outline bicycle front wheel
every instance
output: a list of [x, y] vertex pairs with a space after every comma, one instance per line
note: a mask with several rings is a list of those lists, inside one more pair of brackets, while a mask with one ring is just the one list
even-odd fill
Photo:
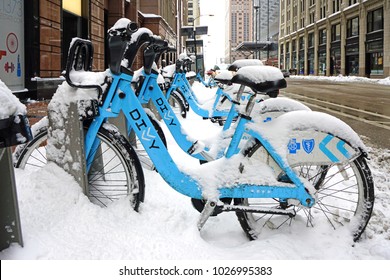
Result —
[[[99, 144], [92, 160], [92, 164], [88, 174], [88, 186], [87, 195], [92, 203], [105, 207], [114, 201], [124, 197], [128, 197], [132, 207], [137, 211], [140, 203], [143, 202], [145, 185], [143, 171], [139, 160], [134, 150], [125, 138], [114, 131], [101, 127], [97, 135]], [[27, 144], [18, 146], [14, 154], [15, 167], [33, 171], [38, 170], [44, 166], [47, 162], [46, 154], [47, 134], [47, 128], [45, 127], [39, 130], [33, 139]]]
[[185, 104], [184, 97], [176, 91], [173, 91], [170, 95], [168, 101], [175, 114], [175, 115], [179, 115], [183, 118], [186, 118], [187, 112], [188, 111], [186, 108]]
[[[311, 208], [307, 208], [299, 204], [282, 201], [278, 199], [263, 199], [259, 198], [253, 199], [236, 199], [235, 204], [246, 206], [259, 206], [273, 208], [294, 209], [296, 213], [295, 217], [280, 216], [273, 214], [264, 214], [245, 212], [237, 212], [237, 216], [242, 227], [246, 234], [251, 240], [256, 239], [263, 230], [278, 229], [300, 223], [304, 226], [319, 228], [324, 231], [342, 229], [348, 229], [348, 233], [352, 236], [354, 241], [358, 240], [364, 231], [370, 219], [374, 204], [374, 188], [371, 173], [363, 155], [345, 164], [321, 165], [316, 165], [309, 163], [300, 164], [292, 168], [296, 174], [305, 180], [311, 182], [314, 186], [316, 190], [316, 204]], [[248, 156], [255, 159], [262, 148], [261, 143], [256, 143], [253, 147], [248, 150]], [[289, 178], [284, 174], [280, 174], [279, 178], [284, 181]]]

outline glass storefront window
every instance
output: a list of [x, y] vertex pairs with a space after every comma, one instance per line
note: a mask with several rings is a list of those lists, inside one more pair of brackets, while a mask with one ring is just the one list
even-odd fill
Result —
[[311, 32], [308, 36], [308, 47], [313, 47], [314, 45], [314, 34], [312, 33]]
[[347, 56], [346, 63], [346, 67], [347, 73], [345, 74], [350, 75], [358, 75], [359, 73], [359, 56], [357, 55], [349, 55], [351, 56]]
[[296, 52], [293, 52], [292, 55], [292, 69], [297, 69], [297, 59]]
[[370, 74], [379, 75], [383, 75], [383, 52], [375, 52], [370, 54], [371, 70]]
[[301, 75], [305, 74], [304, 73], [304, 51], [300, 51], [299, 54], [298, 69], [298, 73]]
[[319, 45], [327, 44], [326, 43], [326, 29], [323, 29], [319, 31]]
[[314, 73], [314, 49], [312, 49], [308, 51], [308, 74], [309, 74], [313, 75]]
[[281, 69], [285, 69], [284, 64], [284, 60], [283, 62], [284, 58], [284, 56], [282, 53], [280, 56], [280, 67]]
[[318, 63], [318, 67], [319, 75], [326, 75], [326, 51], [321, 51], [319, 52]]
[[286, 66], [285, 64], [286, 69], [290, 69], [290, 53], [286, 53]]
[[339, 75], [341, 72], [341, 52], [340, 48], [336, 48], [331, 50], [330, 70], [331, 71], [330, 75]]

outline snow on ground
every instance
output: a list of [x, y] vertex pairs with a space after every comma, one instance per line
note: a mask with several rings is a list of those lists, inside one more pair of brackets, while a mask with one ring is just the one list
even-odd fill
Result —
[[385, 85], [390, 85], [390, 77], [385, 78], [381, 79], [375, 79], [363, 77], [355, 76], [341, 76], [343, 75], [335, 76], [309, 76], [291, 75], [290, 78], [297, 79], [298, 79], [319, 80], [332, 82], [336, 82], [357, 83], [355, 82], [364, 83], [375, 83]]
[[[146, 184], [146, 196], [145, 203], [141, 205], [139, 213], [133, 211], [125, 200], [115, 202], [107, 208], [101, 208], [89, 202], [73, 178], [54, 164], [48, 164], [44, 169], [34, 173], [24, 170], [15, 170], [24, 244], [24, 248], [15, 243], [0, 253], [0, 259], [5, 260], [237, 260], [390, 260], [390, 149], [376, 149], [369, 145], [370, 139], [362, 139], [368, 146], [370, 158], [369, 162], [375, 182], [376, 199], [373, 215], [362, 239], [355, 244], [334, 234], [317, 236], [312, 228], [292, 228], [285, 230], [275, 231], [254, 241], [248, 241], [237, 220], [234, 213], [224, 213], [216, 217], [211, 217], [200, 233], [196, 226], [199, 213], [191, 207], [190, 199], [177, 193], [166, 184], [156, 172], [145, 170]], [[193, 137], [203, 139], [208, 136], [213, 136], [220, 127], [189, 112], [188, 118], [182, 122]], [[174, 158], [187, 166], [198, 164], [196, 160], [185, 156], [166, 131], [169, 148]]]

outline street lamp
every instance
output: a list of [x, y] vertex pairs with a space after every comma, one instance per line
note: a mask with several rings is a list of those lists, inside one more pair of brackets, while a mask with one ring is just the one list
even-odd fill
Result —
[[196, 31], [195, 20], [203, 16], [209, 16], [211, 17], [215, 15], [213, 14], [203, 14], [205, 15], [200, 15], [194, 18], [192, 22], [193, 30], [194, 47], [195, 63], [195, 72], [198, 73], [198, 64], [197, 53], [196, 36]]

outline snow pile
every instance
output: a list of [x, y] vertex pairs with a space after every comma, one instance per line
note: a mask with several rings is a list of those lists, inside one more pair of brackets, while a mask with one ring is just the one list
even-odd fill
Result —
[[390, 77], [389, 77], [382, 79], [376, 79], [363, 77], [355, 76], [341, 76], [343, 75], [335, 76], [329, 76], [331, 77], [325, 76], [299, 76], [291, 75], [290, 78], [295, 79], [317, 80], [333, 82], [337, 82], [354, 83], [358, 82], [359, 83], [376, 83], [384, 85], [390, 85]]
[[17, 97], [13, 95], [11, 90], [0, 80], [0, 119], [6, 119], [10, 117], [11, 116], [15, 116], [21, 114], [21, 115], [25, 115], [27, 111], [26, 112], [26, 107], [21, 103]]

